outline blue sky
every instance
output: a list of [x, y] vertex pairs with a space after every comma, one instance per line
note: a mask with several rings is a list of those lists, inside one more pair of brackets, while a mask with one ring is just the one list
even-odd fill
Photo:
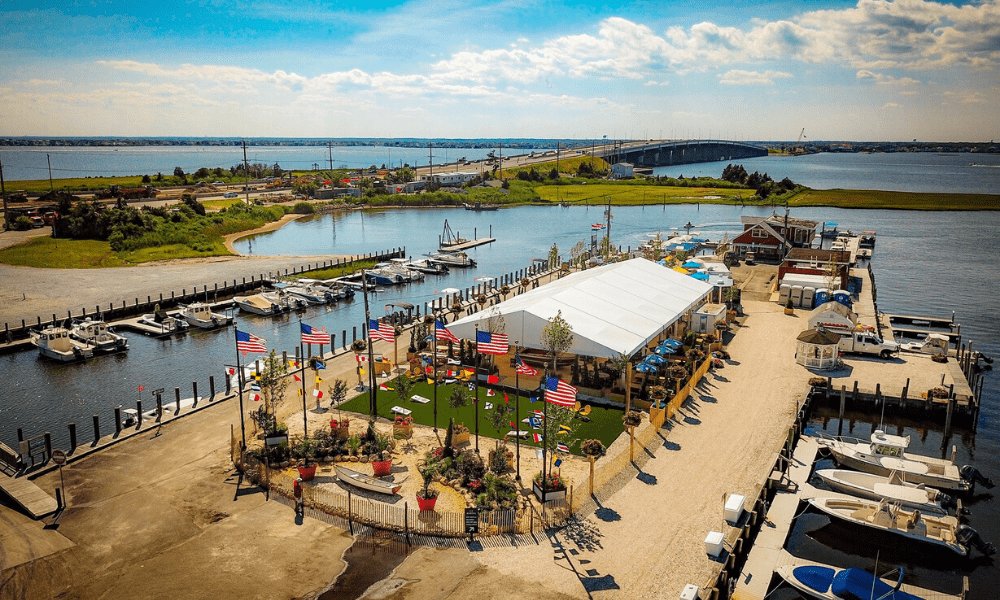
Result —
[[343, 3], [302, 0], [135, 2], [106, 1], [24, 2], [9, 0], [0, 5], [0, 135], [81, 136], [531, 137], [796, 139], [802, 129], [811, 140], [1000, 140], [1000, 0], [945, 3], [922, 0], [803, 1], [549, 2], [526, 0], [429, 0]]

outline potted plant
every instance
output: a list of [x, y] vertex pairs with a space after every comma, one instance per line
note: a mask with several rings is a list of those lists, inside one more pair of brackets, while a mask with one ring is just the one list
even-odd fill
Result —
[[368, 348], [367, 342], [363, 339], [355, 339], [351, 345], [351, 349], [357, 354], [364, 352]]
[[461, 423], [456, 423], [452, 429], [452, 446], [459, 446], [460, 444], [469, 443], [470, 439], [470, 431], [468, 427]]
[[649, 398], [654, 403], [657, 408], [662, 408], [661, 404], [667, 397], [668, 391], [663, 385], [654, 385], [649, 388]]
[[305, 481], [309, 481], [313, 479], [318, 465], [315, 460], [317, 446], [315, 441], [307, 438], [301, 441], [297, 449], [296, 453], [303, 463], [297, 467], [300, 477]]
[[420, 511], [433, 511], [439, 494], [438, 490], [431, 490], [429, 486], [434, 476], [437, 472], [437, 467], [434, 463], [428, 464], [426, 462], [423, 468], [417, 468], [423, 480], [424, 486], [416, 494], [417, 501]]
[[630, 437], [630, 461], [634, 461], [634, 429], [641, 424], [643, 416], [641, 412], [633, 410], [631, 410], [623, 415], [623, 424], [628, 428]]
[[534, 476], [532, 486], [533, 491], [540, 500], [545, 502], [556, 500], [565, 500], [567, 488], [563, 479], [558, 475], [549, 473], [544, 479], [545, 496], [543, 500], [543, 474], [539, 473]]
[[794, 307], [792, 299], [789, 297], [785, 305], [784, 313], [787, 315], [794, 315]]
[[350, 451], [350, 462], [359, 462], [358, 454], [362, 444], [360, 437], [356, 436], [351, 436], [348, 440], [347, 445]]
[[606, 448], [600, 440], [596, 439], [587, 439], [581, 445], [581, 453], [589, 458], [590, 466], [590, 476], [589, 480], [590, 490], [592, 496], [594, 492], [594, 464], [596, 459], [602, 457], [606, 454]]
[[379, 434], [371, 443], [371, 463], [374, 476], [386, 476], [390, 474], [392, 463], [391, 449], [392, 445], [391, 437]]

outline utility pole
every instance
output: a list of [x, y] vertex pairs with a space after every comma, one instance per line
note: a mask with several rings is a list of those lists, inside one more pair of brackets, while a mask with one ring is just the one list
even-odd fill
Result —
[[46, 154], [48, 165], [48, 169], [50, 184], [50, 192], [53, 191], [53, 182], [51, 170], [51, 165], [50, 156], [48, 153]]
[[560, 148], [560, 144], [557, 140], [557, 156], [556, 167], [557, 173], [559, 172], [559, 168]]
[[332, 143], [328, 141], [328, 149], [329, 163], [329, 167], [331, 171], [333, 170], [332, 155]]
[[433, 143], [429, 142], [428, 146], [429, 152], [429, 175], [428, 180], [432, 182], [433, 168], [433, 156], [432, 151]]
[[10, 220], [8, 206], [8, 202], [6, 194], [3, 173], [2, 159], [0, 162], [0, 195], [2, 195], [4, 214], [5, 229], [10, 229]]

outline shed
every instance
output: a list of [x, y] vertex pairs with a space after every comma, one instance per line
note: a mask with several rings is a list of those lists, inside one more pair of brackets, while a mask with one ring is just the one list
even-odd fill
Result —
[[715, 324], [721, 321], [725, 320], [726, 308], [725, 304], [708, 303], [693, 311], [690, 318], [690, 330], [696, 333], [714, 333]]
[[620, 162], [612, 165], [611, 169], [613, 178], [617, 178], [630, 177], [634, 175], [634, 165], [626, 162]]
[[841, 336], [835, 333], [817, 330], [805, 330], [797, 337], [796, 362], [810, 369], [828, 370], [836, 368], [839, 344]]

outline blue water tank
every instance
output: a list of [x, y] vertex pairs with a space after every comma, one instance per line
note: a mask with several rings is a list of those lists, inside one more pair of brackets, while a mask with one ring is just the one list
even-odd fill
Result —
[[821, 288], [816, 290], [815, 297], [815, 305], [819, 306], [828, 302], [832, 299], [831, 290], [825, 288]]
[[853, 307], [851, 297], [849, 292], [845, 290], [837, 290], [832, 293], [833, 300], [849, 308]]

